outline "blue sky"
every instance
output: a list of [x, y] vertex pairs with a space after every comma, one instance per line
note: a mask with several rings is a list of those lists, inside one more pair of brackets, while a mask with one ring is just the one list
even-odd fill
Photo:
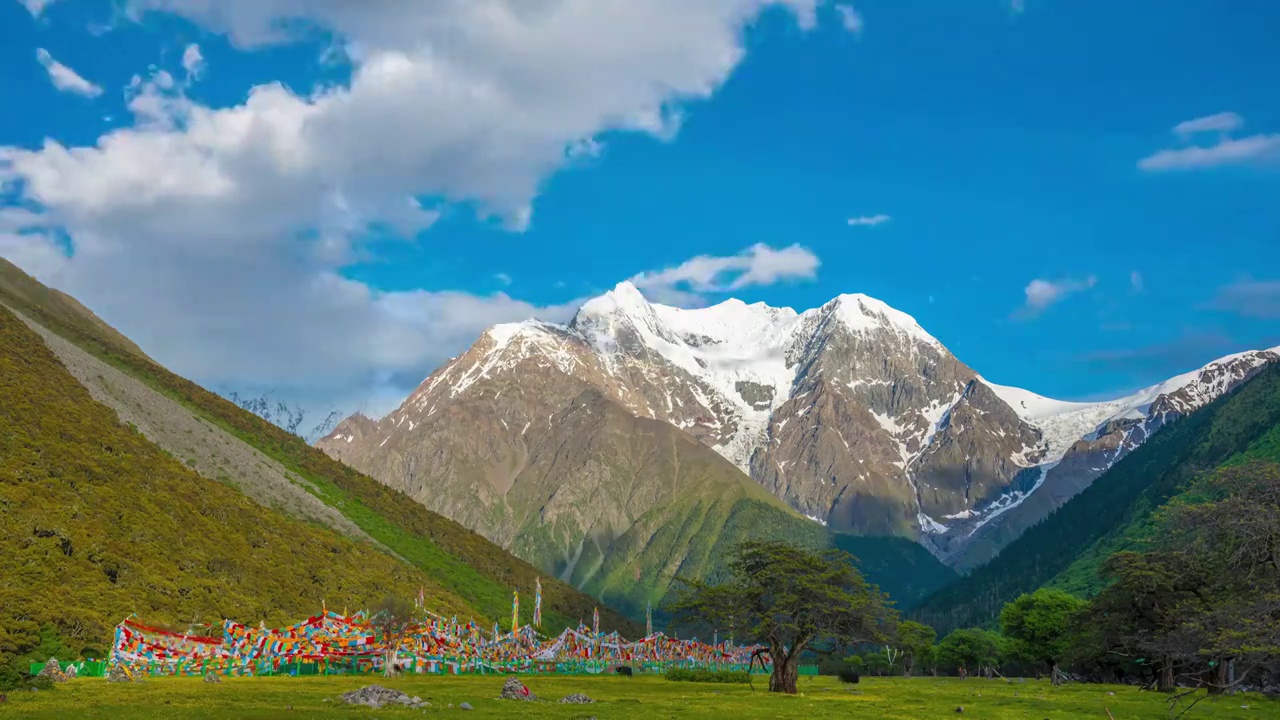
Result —
[[1227, 353], [1280, 344], [1280, 51], [1280, 3], [1098, 2], [1055, 0], [730, 1], [703, 6], [660, 0], [562, 13], [571, 0], [546, 0], [512, 13], [507, 2], [445, 3], [404, 16], [379, 4], [232, 2], [217, 12], [194, 0], [104, 2], [0, 0], [0, 64], [9, 111], [0, 115], [0, 253], [84, 300], [164, 363], [215, 388], [280, 389], [311, 402], [387, 405], [491, 323], [535, 315], [563, 320], [582, 299], [644, 272], [649, 296], [697, 305], [735, 296], [804, 310], [843, 292], [865, 292], [909, 313], [964, 361], [994, 381], [1064, 398], [1102, 397], [1149, 384]]

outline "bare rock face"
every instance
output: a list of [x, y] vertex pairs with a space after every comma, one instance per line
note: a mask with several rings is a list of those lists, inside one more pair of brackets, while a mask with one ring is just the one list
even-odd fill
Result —
[[398, 409], [380, 420], [353, 415], [317, 444], [327, 452], [540, 565], [581, 580], [583, 563], [597, 563], [649, 513], [707, 492], [740, 494], [743, 481], [760, 486], [815, 522], [844, 533], [913, 536], [945, 561], [964, 568], [981, 562], [1089, 483], [1163, 424], [1227, 392], [1279, 355], [1271, 351], [1234, 356], [1140, 393], [1108, 403], [1065, 403], [985, 381], [906, 315], [866, 295], [844, 295], [806, 312], [733, 301], [690, 311], [647, 302], [634, 286], [625, 283], [584, 305], [568, 326], [534, 321], [493, 327], [466, 352], [434, 372]]

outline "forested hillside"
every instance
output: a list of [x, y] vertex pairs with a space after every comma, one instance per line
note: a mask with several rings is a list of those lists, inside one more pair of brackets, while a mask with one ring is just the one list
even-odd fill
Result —
[[1189, 487], [1191, 483], [1213, 469], [1246, 456], [1258, 459], [1275, 459], [1280, 433], [1280, 367], [1272, 366], [1238, 389], [1185, 418], [1167, 426], [1109, 470], [1081, 494], [1027, 532], [990, 563], [929, 598], [915, 610], [915, 617], [944, 631], [953, 628], [993, 624], [1003, 605], [1020, 595], [1050, 584], [1088, 597], [1102, 588], [1098, 570], [1111, 553], [1141, 544], [1152, 512]]

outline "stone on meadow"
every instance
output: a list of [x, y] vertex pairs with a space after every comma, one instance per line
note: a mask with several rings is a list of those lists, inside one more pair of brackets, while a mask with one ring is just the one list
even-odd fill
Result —
[[408, 704], [412, 701], [405, 693], [377, 685], [371, 685], [344, 694], [341, 699], [348, 704], [365, 706], [377, 709], [388, 704]]
[[53, 682], [66, 682], [68, 679], [67, 675], [63, 672], [56, 658], [51, 657], [37, 675], [39, 677], [47, 678]]
[[537, 699], [535, 695], [515, 677], [508, 677], [500, 693], [500, 699], [533, 701]]

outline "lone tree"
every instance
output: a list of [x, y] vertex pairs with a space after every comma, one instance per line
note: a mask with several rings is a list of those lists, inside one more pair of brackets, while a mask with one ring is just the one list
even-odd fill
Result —
[[899, 623], [897, 631], [897, 643], [902, 651], [904, 676], [911, 677], [918, 664], [927, 662], [932, 658], [936, 637], [936, 630], [932, 627], [910, 620]]
[[1005, 636], [1021, 642], [1029, 658], [1049, 665], [1053, 685], [1061, 685], [1059, 664], [1067, 652], [1069, 644], [1078, 626], [1081, 612], [1088, 605], [1085, 601], [1059, 590], [1041, 589], [1029, 594], [1023, 594], [1003, 608], [1000, 617], [1002, 631]]
[[968, 675], [968, 669], [972, 668], [976, 671], [996, 666], [999, 662], [1000, 648], [1000, 635], [979, 628], [965, 628], [955, 630], [945, 637], [936, 647], [937, 660], [940, 665], [958, 670], [964, 670], [964, 675]]
[[395, 674], [395, 664], [398, 647], [416, 622], [415, 609], [411, 603], [399, 597], [388, 596], [379, 605], [370, 618], [376, 640], [384, 644], [385, 649], [384, 662], [384, 677], [390, 677]]
[[796, 694], [799, 659], [807, 649], [825, 655], [852, 644], [886, 642], [896, 619], [887, 597], [875, 586], [868, 584], [853, 564], [855, 558], [840, 550], [812, 551], [777, 542], [752, 542], [741, 543], [728, 561], [726, 581], [714, 585], [695, 580], [683, 580], [680, 592], [671, 609], [678, 620], [692, 624], [734, 628], [734, 634], [746, 643], [761, 643], [761, 654], [767, 653], [773, 665], [769, 691]]

